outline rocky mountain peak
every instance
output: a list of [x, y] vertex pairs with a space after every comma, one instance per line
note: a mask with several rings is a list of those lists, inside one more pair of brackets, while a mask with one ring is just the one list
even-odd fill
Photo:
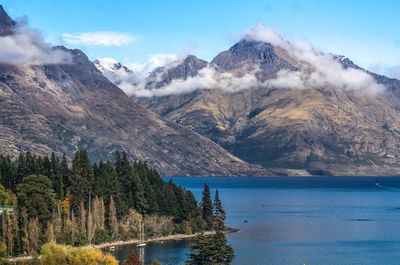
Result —
[[192, 77], [198, 74], [199, 71], [207, 66], [209, 64], [205, 61], [200, 59], [193, 55], [189, 55], [182, 61], [177, 61], [163, 67], [158, 68], [153, 71], [148, 78], [148, 81], [146, 85], [147, 88], [159, 88], [168, 84], [174, 79], [187, 79], [188, 77]]
[[193, 55], [189, 55], [184, 59], [183, 64], [186, 65], [188, 67], [193, 67], [191, 68], [196, 69], [198, 70], [203, 68], [207, 66], [208, 63], [206, 61], [202, 60], [197, 57]]
[[263, 64], [272, 64], [278, 60], [278, 56], [276, 55], [274, 47], [270, 44], [265, 42], [261, 42], [250, 40], [246, 40], [244, 39], [232, 46], [229, 50], [222, 52], [215, 57], [212, 61], [212, 63], [225, 70], [230, 70], [237, 67], [239, 65], [245, 63], [254, 64], [258, 63]]
[[277, 72], [283, 69], [288, 69], [293, 70], [298, 69], [296, 65], [287, 53], [283, 50], [274, 46], [267, 42], [262, 42], [253, 40], [243, 39], [227, 50], [220, 53], [212, 60], [212, 64], [225, 71], [232, 71], [242, 75], [259, 67], [257, 78], [260, 80], [265, 80], [269, 78], [274, 77]]
[[0, 5], [0, 36], [4, 36], [9, 35], [13, 33], [13, 29], [15, 25], [16, 24], [14, 20], [12, 20], [4, 9], [2, 5]]

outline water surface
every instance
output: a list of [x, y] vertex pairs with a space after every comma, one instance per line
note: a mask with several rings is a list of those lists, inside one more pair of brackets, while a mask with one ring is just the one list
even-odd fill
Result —
[[[235, 250], [236, 256], [234, 264], [245, 264], [290, 265], [294, 264], [339, 265], [396, 265], [400, 263], [400, 177], [321, 177], [305, 178], [301, 177], [247, 178], [223, 178], [172, 178], [175, 182], [193, 191], [196, 197], [200, 198], [203, 184], [207, 182], [213, 190], [217, 187], [220, 191], [221, 198], [228, 215], [227, 223], [230, 227], [239, 228], [239, 232], [227, 235], [229, 242]], [[190, 241], [179, 241], [160, 244], [150, 244], [145, 251], [146, 265], [156, 257], [165, 264], [183, 264], [190, 247]], [[121, 261], [134, 246], [126, 246], [117, 249], [116, 255]], [[374, 185], [377, 178], [382, 187]]]

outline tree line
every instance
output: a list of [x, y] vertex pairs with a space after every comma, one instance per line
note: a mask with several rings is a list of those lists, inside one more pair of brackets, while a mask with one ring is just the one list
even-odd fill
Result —
[[[221, 227], [222, 216], [218, 217], [210, 200], [203, 202], [199, 205], [191, 192], [177, 185], [172, 181], [164, 182], [158, 173], [144, 162], [138, 161], [129, 162], [126, 153], [116, 153], [114, 161], [103, 161], [92, 163], [85, 149], [76, 152], [72, 162], [68, 163], [66, 156], [59, 157], [53, 153], [49, 156], [37, 156], [28, 152], [22, 153], [15, 159], [0, 155], [0, 203], [4, 208], [0, 220], [0, 255], [6, 256], [31, 255], [39, 252], [42, 245], [48, 242], [54, 242], [76, 246], [81, 246], [92, 242], [97, 244], [109, 241], [137, 238], [136, 224], [148, 220], [159, 225], [159, 233], [165, 235], [175, 233], [192, 233]], [[157, 219], [153, 216], [167, 216], [171, 218]], [[161, 226], [159, 219], [165, 221], [165, 225]]]

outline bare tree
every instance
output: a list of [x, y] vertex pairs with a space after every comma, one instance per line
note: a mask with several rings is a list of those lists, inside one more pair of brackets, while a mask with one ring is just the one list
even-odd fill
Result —
[[80, 232], [85, 235], [86, 235], [86, 212], [85, 208], [84, 203], [82, 200], [80, 203], [80, 215], [79, 219], [80, 225]]
[[39, 242], [40, 228], [39, 221], [37, 217], [30, 219], [30, 220], [27, 227], [28, 227], [28, 235], [29, 243], [28, 254], [31, 254], [39, 249]]
[[50, 242], [55, 241], [55, 238], [54, 227], [53, 223], [49, 222], [48, 221], [47, 226], [45, 232], [46, 242]]
[[112, 234], [112, 238], [115, 239], [118, 237], [118, 223], [116, 215], [116, 206], [112, 195], [110, 199], [109, 220], [109, 224]]

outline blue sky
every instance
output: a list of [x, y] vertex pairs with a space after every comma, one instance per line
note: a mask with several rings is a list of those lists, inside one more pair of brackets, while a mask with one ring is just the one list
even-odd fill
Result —
[[[388, 67], [400, 65], [400, 17], [397, 13], [400, 9], [400, 1], [392, 0], [337, 0], [333, 1], [313, 0], [296, 1], [292, 0], [269, 1], [265, 0], [240, 1], [236, 0], [131, 0], [109, 1], [73, 0], [65, 1], [43, 0], [3, 0], [2, 4], [12, 17], [27, 16], [32, 27], [39, 29], [51, 43], [61, 43], [63, 34], [69, 33], [76, 37], [82, 37], [81, 33], [116, 32], [123, 35], [122, 43], [107, 46], [90, 43], [83, 44], [63, 42], [66, 46], [79, 48], [85, 51], [91, 59], [102, 57], [112, 57], [124, 63], [142, 62], [152, 54], [165, 53], [174, 54], [191, 53], [209, 61], [219, 52], [230, 47], [240, 36], [242, 32], [261, 23], [282, 33], [287, 39], [305, 41], [324, 51], [345, 55], [364, 67], [370, 68], [375, 63], [374, 70], [384, 71]], [[377, 63], [382, 65], [378, 70]]]

